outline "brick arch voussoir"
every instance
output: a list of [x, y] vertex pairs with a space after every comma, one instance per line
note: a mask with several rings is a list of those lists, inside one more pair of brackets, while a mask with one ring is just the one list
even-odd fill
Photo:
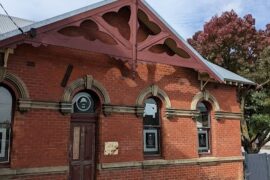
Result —
[[193, 99], [191, 103], [191, 110], [196, 110], [198, 102], [202, 101], [206, 101], [210, 102], [215, 112], [216, 111], [220, 111], [221, 109], [219, 104], [216, 98], [207, 91], [203, 91], [205, 92], [200, 92], [196, 94], [193, 98]]
[[30, 108], [23, 103], [21, 102], [29, 101], [30, 99], [29, 91], [28, 90], [26, 85], [23, 81], [22, 79], [21, 79], [16, 75], [10, 72], [8, 72], [5, 68], [5, 71], [1, 71], [1, 81], [4, 85], [5, 84], [13, 90], [16, 97], [16, 101], [18, 101], [18, 110], [22, 112], [28, 111]]
[[166, 92], [161, 89], [156, 85], [151, 85], [151, 86], [146, 88], [141, 91], [136, 101], [136, 106], [138, 107], [142, 107], [144, 103], [144, 101], [147, 97], [152, 96], [157, 97], [162, 100], [162, 101], [167, 109], [170, 108], [171, 108], [171, 103], [169, 98]]

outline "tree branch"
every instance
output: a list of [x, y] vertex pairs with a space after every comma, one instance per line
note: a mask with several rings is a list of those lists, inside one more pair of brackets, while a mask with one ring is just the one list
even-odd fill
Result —
[[256, 136], [251, 138], [250, 143], [252, 143], [260, 136], [259, 132], [257, 135], [256, 133]]
[[264, 133], [263, 131], [263, 135], [259, 137], [258, 136], [259, 144], [260, 146], [264, 146], [262, 145], [266, 142], [264, 141], [268, 142], [270, 140], [266, 141], [266, 140], [270, 138], [270, 136], [268, 136], [270, 132], [270, 129], [267, 129]]
[[259, 90], [257, 89], [262, 89], [264, 85], [268, 84], [270, 81], [270, 79], [267, 80], [261, 84], [257, 85], [256, 89]]
[[270, 136], [269, 136], [262, 142], [261, 147], [265, 145], [266, 143], [270, 141]]
[[[247, 124], [245, 119], [244, 116], [241, 118], [241, 126], [242, 136], [246, 139], [244, 140], [250, 141], [250, 136], [249, 136]], [[242, 96], [241, 101], [241, 111], [244, 112], [245, 98], [246, 97]]]

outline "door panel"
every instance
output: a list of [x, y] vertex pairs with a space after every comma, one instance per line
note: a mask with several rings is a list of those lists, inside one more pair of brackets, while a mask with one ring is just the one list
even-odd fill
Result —
[[70, 179], [73, 180], [94, 180], [95, 174], [95, 166], [96, 168], [95, 161], [95, 133], [96, 126], [95, 128], [95, 123], [84, 120], [83, 122], [79, 122], [75, 121], [71, 123], [71, 136], [70, 161]]
[[79, 126], [75, 126], [73, 129], [73, 137], [72, 144], [73, 142], [72, 147], [72, 159], [75, 160], [79, 160], [80, 158], [80, 135], [81, 137], [80, 132], [81, 134], [80, 129], [80, 127]]
[[84, 180], [93, 180], [91, 178], [93, 174], [91, 174], [92, 172], [92, 166], [91, 165], [88, 165], [84, 166]]
[[84, 155], [85, 159], [88, 160], [94, 161], [94, 158], [96, 158], [92, 155], [94, 155], [93, 151], [94, 151], [93, 147], [94, 148], [93, 144], [95, 144], [95, 139], [91, 138], [91, 137], [95, 136], [94, 132], [95, 132], [93, 128], [95, 127], [91, 126], [86, 126], [85, 129], [85, 143], [84, 150], [85, 148]]
[[80, 166], [79, 165], [75, 166], [77, 165], [72, 165], [74, 166], [71, 166], [70, 172], [71, 170], [70, 175], [71, 173], [71, 179], [74, 180], [80, 180]]

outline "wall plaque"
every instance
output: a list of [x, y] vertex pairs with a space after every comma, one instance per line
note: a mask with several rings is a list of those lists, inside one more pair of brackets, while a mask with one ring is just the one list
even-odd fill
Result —
[[104, 155], [108, 156], [109, 155], [118, 155], [118, 150], [119, 146], [118, 142], [105, 142], [105, 144]]

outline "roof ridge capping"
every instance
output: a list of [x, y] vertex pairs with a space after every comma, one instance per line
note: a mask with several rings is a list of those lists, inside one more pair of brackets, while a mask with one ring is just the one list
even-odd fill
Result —
[[144, 0], [140, 0], [148, 9], [152, 11], [152, 13], [158, 17], [162, 22], [165, 25], [175, 34], [177, 38], [178, 38], [195, 54], [201, 62], [211, 70], [215, 75], [219, 77], [219, 79], [223, 81], [224, 84], [227, 81], [239, 83], [252, 85], [256, 85], [256, 83], [247, 79], [243, 77], [224, 68], [214, 64], [203, 58], [201, 54], [197, 53], [199, 52], [193, 48], [177, 31], [169, 24], [165, 21], [157, 11], [153, 9], [149, 3]]

